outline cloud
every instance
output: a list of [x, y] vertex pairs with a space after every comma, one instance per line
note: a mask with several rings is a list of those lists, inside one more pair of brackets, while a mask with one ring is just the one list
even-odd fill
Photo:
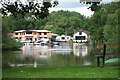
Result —
[[89, 9], [86, 9], [89, 7], [79, 7], [77, 8], [50, 8], [49, 10], [50, 14], [52, 11], [59, 11], [60, 10], [67, 11], [67, 10], [71, 12], [74, 11], [79, 13], [87, 17], [90, 17], [95, 13], [93, 12]]

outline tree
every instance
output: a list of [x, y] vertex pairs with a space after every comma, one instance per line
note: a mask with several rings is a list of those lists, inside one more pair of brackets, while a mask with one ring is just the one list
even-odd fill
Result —
[[36, 0], [24, 0], [24, 2], [20, 1], [22, 0], [18, 0], [14, 2], [12, 1], [14, 0], [7, 0], [9, 1], [4, 0], [1, 2], [2, 6], [1, 11], [4, 16], [6, 16], [10, 13], [12, 16], [17, 17], [19, 16], [17, 15], [22, 15], [20, 16], [24, 17], [26, 13], [32, 13], [32, 16], [33, 14], [36, 18], [40, 19], [38, 18], [42, 18], [42, 19], [46, 17], [48, 17], [46, 16], [50, 13], [49, 12], [48, 8], [53, 7], [55, 7], [58, 3], [58, 1], [53, 1], [55, 2], [51, 3], [50, 0], [46, 1], [47, 0], [43, 0], [43, 2], [41, 2], [38, 0], [34, 1]]
[[89, 24], [88, 22], [89, 26], [89, 31], [91, 32], [92, 38], [95, 42], [100, 43], [106, 42], [109, 43], [118, 43], [118, 32], [119, 34], [118, 27], [120, 26], [119, 21], [119, 17], [120, 15], [118, 14], [120, 11], [119, 12], [120, 2], [116, 2], [118, 3], [115, 3], [103, 4], [99, 6], [103, 9], [100, 10], [95, 12], [93, 16], [89, 19]]
[[93, 11], [97, 11], [101, 9], [101, 7], [99, 5], [102, 0], [80, 0], [80, 3], [88, 4], [92, 5], [88, 8], [91, 9]]

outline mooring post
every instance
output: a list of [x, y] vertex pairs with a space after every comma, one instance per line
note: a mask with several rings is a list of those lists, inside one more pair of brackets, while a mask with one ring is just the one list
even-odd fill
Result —
[[99, 59], [100, 59], [98, 55], [97, 60], [97, 67], [100, 67], [100, 64]]
[[104, 44], [104, 48], [103, 59], [103, 68], [105, 65], [105, 61], [106, 49], [106, 44]]

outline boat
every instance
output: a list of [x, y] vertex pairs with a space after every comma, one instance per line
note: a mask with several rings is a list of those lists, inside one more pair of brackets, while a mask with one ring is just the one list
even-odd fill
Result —
[[44, 42], [41, 40], [38, 41], [33, 44], [37, 45], [41, 45], [41, 42]]
[[51, 45], [59, 45], [59, 42], [52, 42]]

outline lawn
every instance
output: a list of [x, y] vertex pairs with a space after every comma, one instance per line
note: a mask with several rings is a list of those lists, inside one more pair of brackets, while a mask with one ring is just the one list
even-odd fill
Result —
[[9, 68], [3, 69], [2, 77], [5, 78], [118, 78], [118, 71], [119, 67], [114, 65], [115, 66], [111, 66], [111, 63], [110, 66], [108, 64], [107, 66], [103, 68], [99, 68], [95, 66], [91, 65], [93, 66], [72, 66], [56, 67], [39, 67], [35, 68], [31, 67], [25, 67], [13, 68]]

